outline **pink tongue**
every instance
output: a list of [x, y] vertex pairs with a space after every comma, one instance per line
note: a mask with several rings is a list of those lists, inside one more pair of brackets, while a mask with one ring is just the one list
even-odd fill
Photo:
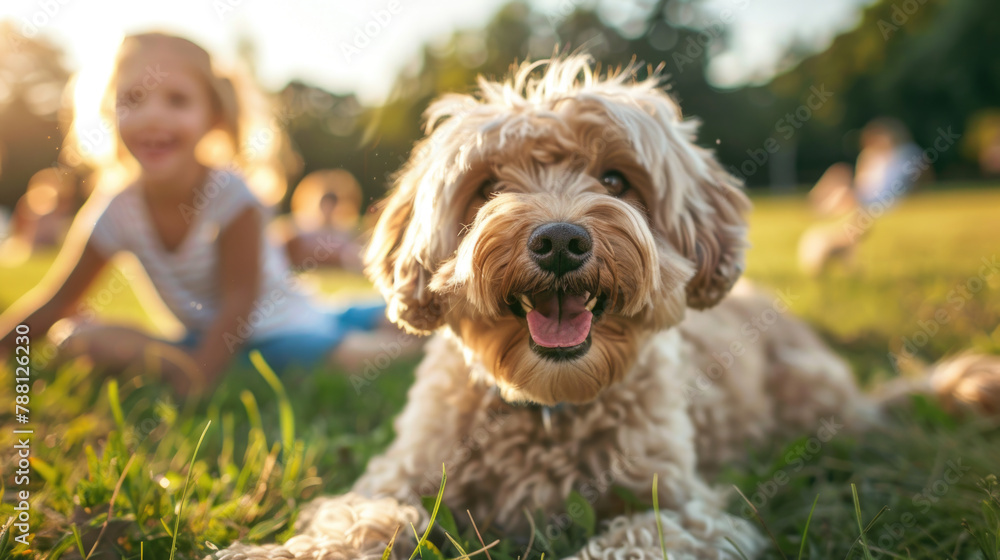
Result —
[[561, 291], [550, 291], [534, 295], [535, 308], [526, 315], [530, 334], [537, 345], [551, 348], [576, 346], [584, 342], [589, 334], [592, 317], [592, 313], [586, 309], [588, 295], [571, 295]]

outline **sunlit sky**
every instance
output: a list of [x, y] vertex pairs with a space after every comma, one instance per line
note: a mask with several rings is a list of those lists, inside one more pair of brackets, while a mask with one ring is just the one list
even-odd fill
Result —
[[[47, 38], [67, 51], [67, 65], [74, 71], [85, 65], [107, 65], [123, 34], [155, 29], [181, 34], [203, 45], [224, 63], [235, 58], [238, 37], [250, 37], [257, 49], [257, 73], [265, 86], [276, 90], [292, 79], [299, 79], [338, 93], [356, 92], [364, 103], [377, 103], [387, 95], [398, 71], [414, 63], [421, 44], [448, 34], [454, 29], [480, 27], [507, 0], [374, 0], [350, 2], [342, 0], [174, 0], [167, 2], [141, 2], [123, 0], [5, 0], [0, 5], [0, 18], [13, 18], [16, 28]], [[772, 72], [785, 47], [797, 36], [821, 49], [835, 34], [857, 24], [861, 8], [872, 0], [840, 0], [816, 3], [797, 0], [705, 0], [710, 21], [721, 21], [723, 10], [731, 10], [732, 48], [713, 62], [710, 75], [717, 84], [729, 87]], [[558, 14], [576, 5], [596, 1], [613, 20], [623, 0], [538, 0], [535, 4], [545, 13]], [[348, 45], [367, 40], [368, 44], [348, 54]]]

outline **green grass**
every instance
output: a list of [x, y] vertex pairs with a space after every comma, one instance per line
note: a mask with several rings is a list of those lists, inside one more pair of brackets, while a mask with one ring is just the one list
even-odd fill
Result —
[[[0, 558], [86, 557], [97, 536], [127, 558], [198, 558], [235, 540], [274, 542], [288, 538], [299, 507], [318, 493], [343, 492], [392, 437], [391, 418], [403, 405], [415, 360], [398, 360], [358, 394], [344, 372], [322, 371], [281, 377], [282, 386], [257, 371], [233, 369], [210, 399], [181, 403], [155, 382], [104, 383], [81, 361], [57, 371], [37, 370], [31, 391], [32, 473], [30, 482], [32, 551], [0, 536]], [[814, 434], [748, 451], [748, 462], [723, 472], [719, 483], [736, 486], [753, 506], [734, 495], [731, 511], [767, 528], [772, 537], [767, 558], [997, 558], [999, 492], [994, 474], [1000, 474], [1000, 432], [996, 423], [955, 419], [926, 401], [901, 414], [897, 430], [853, 435], [841, 432], [824, 442]], [[968, 348], [1000, 354], [1000, 274], [989, 279], [959, 306], [949, 292], [978, 274], [982, 261], [1000, 253], [1000, 191], [949, 190], [916, 194], [877, 223], [859, 251], [856, 267], [835, 266], [817, 281], [799, 274], [794, 258], [798, 235], [812, 222], [800, 198], [758, 198], [752, 218], [748, 276], [761, 285], [793, 294], [792, 310], [817, 328], [828, 342], [851, 361], [863, 382], [869, 385], [897, 374], [888, 356], [943, 310], [949, 321], [917, 351], [927, 363]], [[424, 557], [454, 557], [489, 546], [492, 559], [515, 558], [523, 552], [524, 535], [477, 534], [442, 505], [429, 538], [420, 548]], [[1, 272], [0, 308], [6, 307], [41, 278], [53, 260], [50, 253]], [[4, 495], [0, 520], [15, 513], [14, 447], [12, 405], [0, 411]], [[102, 317], [154, 327], [154, 320], [139, 308], [137, 294], [125, 289], [99, 306]], [[553, 559], [578, 548], [596, 528], [584, 521], [546, 544], [545, 557]], [[368, 288], [363, 279], [326, 272], [315, 279], [322, 291], [341, 296]], [[1, 364], [0, 402], [13, 403], [12, 366]], [[109, 271], [89, 293], [97, 297], [113, 272]], [[637, 508], [649, 498], [622, 495]]]

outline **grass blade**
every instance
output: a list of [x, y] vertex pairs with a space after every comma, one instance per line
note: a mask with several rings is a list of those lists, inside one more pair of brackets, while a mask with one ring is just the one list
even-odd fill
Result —
[[855, 482], [851, 484], [852, 494], [858, 527], [860, 534], [860, 538], [862, 545], [862, 551], [866, 560], [873, 560], [870, 551], [865, 534], [865, 530], [862, 524], [862, 517], [859, 499]]
[[658, 501], [658, 474], [654, 473], [653, 477], [652, 494], [653, 507], [660, 546], [662, 555], [664, 560], [670, 560], [666, 550], [662, 527], [662, 522], [660, 515]]
[[802, 534], [799, 553], [797, 559], [801, 560], [803, 556], [805, 545], [806, 547], [806, 541], [810, 524], [816, 506], [818, 502], [819, 494], [817, 494], [816, 498], [815, 498], [811, 508]]
[[746, 555], [741, 549], [730, 537], [726, 536], [725, 539], [737, 552], [740, 556], [742, 560], [750, 560]]
[[0, 558], [8, 558], [10, 555], [8, 551], [10, 543], [10, 537], [11, 527], [14, 521], [14, 517], [9, 517], [0, 529]]
[[181, 518], [188, 494], [198, 451], [212, 422], [208, 421], [195, 447], [189, 466], [184, 488], [182, 494], [173, 531], [169, 560], [174, 560], [176, 551], [177, 537]]
[[46, 482], [53, 483], [57, 482], [59, 479], [59, 474], [53, 466], [41, 459], [36, 457], [31, 457], [31, 466]]
[[114, 420], [119, 428], [119, 430], [124, 431], [125, 427], [124, 422], [124, 416], [122, 412], [117, 381], [114, 378], [108, 381], [108, 390], [109, 404]]
[[385, 550], [383, 551], [382, 560], [389, 560], [391, 556], [392, 549], [400, 527], [398, 524]]
[[282, 435], [282, 443], [286, 459], [291, 453], [293, 448], [295, 428], [294, 412], [283, 385], [274, 372], [264, 359], [259, 350], [252, 350], [249, 355], [251, 362], [276, 394], [278, 400], [280, 423]]
[[484, 550], [488, 560], [493, 560], [488, 550], [489, 548], [485, 543], [476, 524], [471, 512], [467, 509], [466, 511], [478, 539]]
[[442, 478], [437, 496], [430, 519], [422, 537], [418, 540], [416, 548], [409, 558], [412, 560], [418, 553], [422, 545], [426, 541], [433, 526], [442, 500], [447, 477], [444, 464], [442, 464]]
[[[864, 528], [859, 536], [853, 540], [850, 550], [849, 548], [847, 557], [850, 557], [851, 553], [858, 544], [867, 534], [872, 528], [877, 521], [888, 508], [887, 506], [883, 506], [880, 510]], [[870, 550], [871, 546], [866, 544], [866, 545]]]
[[445, 531], [445, 536], [452, 544], [460, 554], [460, 558], [467, 559], [469, 556], [467, 552], [464, 549], [451, 534]]
[[83, 543], [77, 526], [74, 522], [71, 526], [71, 528], [75, 543], [82, 558], [85, 555]]
[[114, 503], [121, 489], [121, 487], [136, 456], [133, 452], [122, 471], [122, 472], [116, 484], [113, 492], [109, 501], [108, 513], [106, 518], [90, 551], [83, 559], [88, 560], [93, 555], [113, 516], [114, 508]]
[[782, 550], [776, 538], [768, 526], [767, 526], [756, 507], [743, 493], [739, 488], [734, 485], [733, 487], [737, 492], [749, 506], [755, 517], [763, 528], [775, 546], [776, 549], [780, 555], [784, 560], [787, 560], [787, 557]]
[[159, 520], [161, 525], [164, 529], [168, 536], [172, 537], [174, 536], [174, 532], [173, 531], [162, 517]]
[[248, 420], [252, 430], [263, 432], [263, 426], [262, 419], [259, 407], [251, 391], [247, 390], [243, 390], [240, 394], [240, 398], [247, 412]]

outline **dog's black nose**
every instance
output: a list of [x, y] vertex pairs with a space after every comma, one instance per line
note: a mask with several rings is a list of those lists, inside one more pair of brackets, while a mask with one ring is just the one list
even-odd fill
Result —
[[591, 254], [592, 246], [592, 240], [588, 232], [580, 226], [564, 222], [554, 222], [541, 225], [533, 231], [528, 240], [528, 247], [531, 252], [531, 256], [542, 269], [553, 273], [558, 276], [574, 270], [584, 264]]

